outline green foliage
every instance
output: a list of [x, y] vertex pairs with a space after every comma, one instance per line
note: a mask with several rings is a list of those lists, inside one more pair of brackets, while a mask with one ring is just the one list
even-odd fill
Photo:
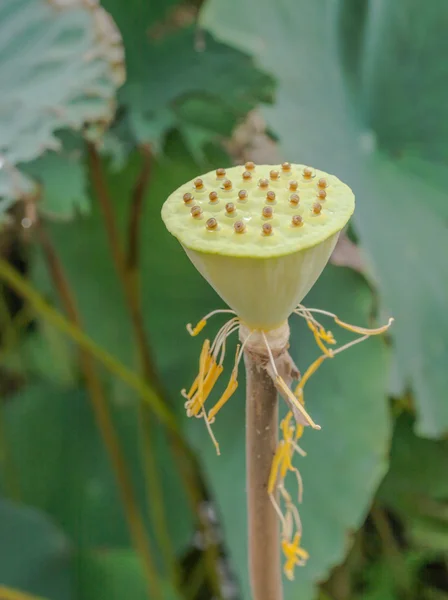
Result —
[[[435, 2], [419, 17], [421, 6], [412, 0], [389, 3], [370, 3], [363, 39], [359, 46], [359, 90], [351, 95], [347, 89], [340, 49], [340, 24], [334, 2], [283, 2], [279, 9], [269, 0], [250, 0], [236, 1], [210, 0], [203, 8], [202, 23], [219, 38], [253, 55], [265, 70], [275, 75], [277, 82], [276, 104], [265, 112], [268, 123], [279, 138], [284, 155], [290, 160], [305, 161], [340, 175], [353, 186], [358, 202], [354, 220], [377, 282], [381, 298], [391, 313], [398, 317], [392, 333], [396, 344], [398, 365], [403, 377], [411, 383], [416, 395], [420, 433], [429, 437], [439, 437], [448, 431], [448, 405], [442, 401], [445, 391], [442, 365], [448, 361], [448, 332], [446, 318], [434, 327], [434, 315], [442, 315], [448, 291], [446, 263], [443, 257], [448, 254], [445, 193], [437, 190], [439, 183], [434, 173], [428, 178], [426, 167], [419, 159], [442, 159], [447, 140], [443, 115], [447, 105], [447, 87], [439, 84], [446, 65], [437, 58], [446, 43], [446, 36], [434, 32], [433, 24], [437, 21], [437, 31], [447, 25], [448, 15], [441, 2]], [[409, 170], [403, 157], [414, 154], [413, 169]], [[255, 10], [259, 16], [257, 20], [248, 18]], [[292, 55], [295, 59], [293, 71], [289, 66]]]
[[2, 82], [2, 93], [0, 103], [1, 159], [7, 174], [1, 173], [1, 188], [7, 187], [6, 195], [15, 198], [22, 196], [15, 183], [14, 169], [17, 164], [33, 160], [49, 149], [58, 150], [61, 146], [54, 132], [66, 127], [79, 130], [87, 123], [110, 122], [114, 114], [114, 99], [117, 88], [123, 81], [122, 55], [120, 37], [108, 15], [93, 2], [89, 4], [76, 0], [69, 3], [49, 2], [42, 0], [5, 0], [0, 9], [0, 75]]
[[70, 600], [74, 599], [73, 592], [72, 549], [70, 543], [60, 530], [41, 512], [27, 507], [20, 506], [4, 499], [0, 499], [0, 584], [6, 586], [55, 600]]
[[[139, 181], [149, 176], [138, 221], [139, 279], [143, 319], [138, 329], [149, 341], [154, 376], [149, 382], [180, 424], [183, 445], [180, 449], [154, 419], [149, 449], [142, 450], [144, 428], [138, 414], [138, 398], [117, 376], [93, 361], [142, 513], [164, 600], [198, 600], [215, 596], [196, 539], [219, 541], [231, 575], [211, 560], [227, 591], [235, 583], [243, 600], [250, 600], [247, 566], [244, 447], [244, 376], [241, 371], [239, 389], [213, 425], [223, 453], [218, 458], [202, 422], [186, 419], [180, 390], [194, 379], [202, 339], [189, 338], [184, 326], [223, 304], [162, 226], [160, 206], [175, 188], [198, 173], [242, 159], [226, 153], [222, 144], [255, 107], [263, 116], [285, 159], [309, 163], [333, 173], [353, 187], [358, 201], [353, 226], [366, 277], [347, 268], [329, 266], [304, 304], [331, 310], [347, 321], [367, 325], [391, 313], [396, 319], [388, 339], [372, 339], [323, 364], [304, 389], [308, 408], [323, 430], [304, 432], [305, 458], [295, 458], [304, 480], [303, 545], [312, 555], [306, 567], [297, 570], [295, 583], [285, 582], [285, 600], [448, 600], [448, 488], [446, 483], [448, 406], [445, 400], [448, 328], [445, 312], [448, 293], [446, 171], [448, 136], [447, 36], [448, 12], [444, 2], [349, 0], [206, 0], [202, 2], [102, 0], [102, 8], [87, 0], [2, 0], [0, 10], [0, 211], [2, 222], [0, 249], [58, 311], [67, 312], [36, 228], [21, 229], [23, 213], [34, 219], [34, 201], [77, 310], [82, 331], [143, 380], [138, 341], [111, 247], [95, 180], [104, 175], [103, 201], [109, 202], [117, 224], [118, 244], [128, 256], [130, 221]], [[132, 544], [114, 472], [94, 415], [87, 373], [74, 342], [4, 286], [0, 284], [0, 584], [50, 600], [143, 600], [148, 598], [145, 570]], [[291, 354], [303, 373], [318, 353], [309, 329], [297, 316], [292, 326]], [[217, 517], [216, 528], [199, 537], [194, 522], [212, 518], [204, 505], [193, 515], [191, 493], [200, 501], [202, 488]], [[173, 578], [160, 537], [160, 526], [166, 527], [176, 562], [185, 566], [182, 578]], [[145, 482], [147, 454], [154, 459], [159, 481]], [[86, 138], [96, 143], [100, 167], [88, 160]], [[353, 338], [331, 322], [330, 327], [340, 344]], [[260, 153], [258, 135], [249, 133], [243, 143]], [[203, 333], [212, 338], [222, 321], [218, 316]], [[153, 518], [159, 494], [165, 516]], [[128, 76], [121, 85], [123, 48]], [[108, 11], [119, 29], [117, 34], [103, 9]], [[199, 465], [189, 464], [188, 447]], [[200, 483], [188, 481], [191, 468]]]
[[[83, 556], [80, 562], [80, 577], [79, 586], [83, 600], [121, 600], [126, 597], [135, 600], [147, 600], [145, 583], [141, 567], [135, 553], [128, 550], [116, 550], [109, 552], [98, 552]], [[165, 585], [163, 600], [177, 600], [178, 598], [170, 586]]]

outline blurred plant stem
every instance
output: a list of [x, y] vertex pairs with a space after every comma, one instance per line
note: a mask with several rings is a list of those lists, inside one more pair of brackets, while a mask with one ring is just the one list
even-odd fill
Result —
[[75, 342], [97, 360], [114, 375], [119, 378], [135, 391], [148, 403], [159, 420], [175, 435], [180, 435], [179, 428], [176, 420], [169, 409], [146, 383], [137, 375], [95, 342], [82, 330], [67, 319], [59, 312], [49, 305], [46, 301], [28, 282], [20, 273], [5, 260], [0, 257], [0, 279], [8, 284], [16, 293], [29, 302], [30, 306], [45, 319]]
[[375, 502], [372, 507], [370, 514], [373, 523], [377, 531], [381, 541], [383, 551], [394, 577], [397, 590], [407, 596], [411, 593], [412, 583], [408, 568], [397, 543], [386, 512], [382, 507]]
[[[102, 168], [101, 159], [94, 145], [89, 143], [88, 147], [90, 171], [93, 187], [101, 209], [111, 253], [130, 316], [138, 353], [141, 370], [145, 381], [157, 391], [155, 373], [145, 333], [143, 317], [141, 309], [141, 299], [137, 258], [138, 258], [138, 241], [139, 224], [146, 183], [149, 179], [149, 171], [146, 167], [133, 195], [131, 213], [131, 250], [127, 263], [123, 251], [112, 202]], [[146, 488], [147, 507], [165, 564], [176, 587], [179, 585], [179, 570], [174, 550], [171, 543], [165, 510], [162, 486], [158, 471], [152, 442], [153, 420], [146, 404], [140, 401], [139, 408], [139, 433]], [[145, 155], [145, 160], [149, 161], [149, 149]]]
[[[140, 366], [144, 379], [163, 402], [164, 391], [151, 354], [150, 345], [145, 328], [141, 302], [140, 250], [140, 228], [146, 192], [150, 180], [152, 157], [149, 146], [141, 145], [142, 166], [132, 193], [130, 209], [126, 253], [123, 249], [112, 203], [102, 165], [101, 159], [94, 145], [90, 143], [88, 147], [90, 171], [93, 186], [102, 211], [107, 235], [117, 274], [120, 280], [131, 321], [139, 357]], [[159, 480], [151, 441], [152, 417], [143, 403], [140, 408], [140, 429], [142, 444], [143, 463], [145, 466], [147, 498], [153, 500], [149, 509], [165, 562], [168, 566], [176, 586], [180, 585], [180, 573], [171, 543], [165, 513], [162, 489]], [[195, 514], [199, 514], [199, 508], [204, 499], [198, 484], [199, 471], [195, 458], [182, 436], [168, 432], [174, 458], [188, 496], [191, 508]], [[221, 598], [220, 587], [216, 572], [217, 549], [211, 544], [206, 547], [205, 556], [211, 586], [216, 597]], [[206, 523], [200, 522], [201, 529], [205, 529], [204, 536], [208, 539]]]
[[4, 586], [0, 586], [0, 600], [45, 600], [43, 597], [30, 594], [23, 592], [19, 590]]
[[[3, 403], [0, 398], [0, 468], [5, 491], [9, 498], [16, 501], [20, 500], [20, 487], [5, 431], [3, 409]], [[5, 298], [3, 286], [0, 289], [0, 320], [2, 344], [0, 350], [0, 358], [16, 346], [18, 339], [18, 332], [21, 328], [23, 319], [24, 309], [21, 309], [16, 318], [13, 318]]]
[[[113, 467], [133, 544], [141, 559], [146, 579], [149, 597], [163, 599], [158, 576], [152, 556], [149, 540], [133, 487], [131, 478], [118, 435], [115, 430], [102, 384], [90, 355], [86, 350], [80, 348], [80, 363], [94, 411], [96, 421]], [[62, 266], [50, 240], [41, 223], [38, 227], [40, 240], [46, 259], [50, 274], [61, 301], [63, 307], [70, 321], [80, 328], [81, 324], [74, 297], [71, 291], [63, 270]]]

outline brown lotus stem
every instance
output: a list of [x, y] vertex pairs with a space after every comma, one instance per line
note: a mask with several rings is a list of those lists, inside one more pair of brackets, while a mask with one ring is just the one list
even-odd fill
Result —
[[[278, 441], [278, 406], [277, 391], [270, 373], [269, 357], [262, 334], [256, 332], [247, 343], [244, 356], [246, 369], [247, 390], [246, 405], [246, 451], [248, 526], [249, 571], [253, 600], [283, 600], [282, 587], [279, 520], [268, 494], [268, 482], [273, 459]], [[288, 325], [266, 335], [277, 365], [283, 363], [284, 358], [289, 356], [287, 352], [289, 335]], [[244, 342], [249, 332], [243, 325], [240, 331], [240, 338]]]

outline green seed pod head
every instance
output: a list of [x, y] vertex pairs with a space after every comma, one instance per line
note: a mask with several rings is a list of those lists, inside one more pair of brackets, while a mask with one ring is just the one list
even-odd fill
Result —
[[286, 163], [279, 165], [256, 165], [247, 162], [244, 168], [240, 166], [212, 171], [184, 184], [169, 196], [162, 208], [162, 217], [168, 230], [177, 238], [198, 270], [239, 317], [251, 327], [268, 330], [278, 326], [288, 318], [294, 308], [306, 295], [326, 265], [340, 233], [354, 211], [354, 196], [350, 188], [335, 176], [301, 165]]

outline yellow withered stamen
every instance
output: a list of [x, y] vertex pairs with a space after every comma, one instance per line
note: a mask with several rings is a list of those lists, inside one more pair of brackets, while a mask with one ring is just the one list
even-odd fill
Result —
[[202, 398], [198, 391], [192, 399], [192, 403], [190, 407], [190, 412], [192, 416], [198, 416], [200, 411], [202, 407], [205, 403], [212, 390], [223, 370], [223, 366], [218, 364], [213, 360], [210, 368], [206, 376], [204, 382]]
[[284, 572], [288, 579], [293, 580], [294, 578], [294, 568], [296, 565], [301, 566], [305, 564], [309, 557], [309, 553], [300, 547], [300, 543], [301, 537], [299, 533], [296, 533], [292, 542], [286, 540], [282, 540], [282, 548], [286, 561], [284, 568]]
[[276, 384], [280, 390], [284, 393], [294, 406], [302, 415], [311, 427], [314, 429], [320, 430], [322, 428], [317, 424], [315, 423], [311, 417], [307, 412], [304, 407], [298, 400], [297, 398], [289, 388], [281, 377], [277, 376], [275, 380]]
[[273, 460], [269, 477], [268, 482], [268, 493], [272, 495], [274, 492], [277, 483], [278, 475], [281, 463], [283, 461], [285, 450], [285, 444], [283, 440], [281, 440], [278, 445]]
[[193, 329], [191, 323], [187, 324], [187, 330], [191, 336], [196, 336], [203, 330], [207, 323], [208, 322], [204, 319], [200, 320], [196, 326]]
[[305, 385], [309, 379], [317, 370], [322, 363], [329, 356], [325, 355], [322, 355], [316, 359], [308, 368], [302, 377], [300, 381], [295, 390], [295, 394], [299, 399], [302, 403], [302, 391]]
[[332, 355], [332, 351], [328, 349], [322, 341], [321, 336], [319, 331], [313, 323], [312, 321], [308, 320], [307, 321], [308, 326], [313, 333], [315, 340], [317, 344], [324, 354], [331, 358]]
[[238, 386], [238, 382], [236, 378], [236, 374], [232, 372], [230, 380], [227, 387], [219, 400], [212, 409], [208, 412], [208, 419], [210, 423], [211, 423], [216, 415], [219, 411], [226, 403], [234, 393]]
[[207, 360], [210, 355], [210, 342], [207, 338], [203, 345], [200, 357], [199, 364], [198, 387], [198, 393], [200, 398], [203, 398], [204, 380], [206, 373], [206, 369], [208, 361]]
[[338, 325], [343, 328], [352, 332], [357, 333], [363, 335], [379, 335], [385, 333], [390, 327], [394, 320], [393, 318], [390, 318], [387, 324], [381, 327], [372, 329], [365, 328], [356, 326], [346, 323], [342, 321], [335, 315], [333, 318]]
[[[182, 395], [187, 398], [187, 399], [192, 400], [193, 396], [197, 390], [199, 385], [200, 373], [198, 373], [188, 393], [188, 395], [183, 389], [182, 391]], [[207, 358], [206, 366], [205, 369], [206, 374], [212, 362], [212, 357], [209, 355]]]

